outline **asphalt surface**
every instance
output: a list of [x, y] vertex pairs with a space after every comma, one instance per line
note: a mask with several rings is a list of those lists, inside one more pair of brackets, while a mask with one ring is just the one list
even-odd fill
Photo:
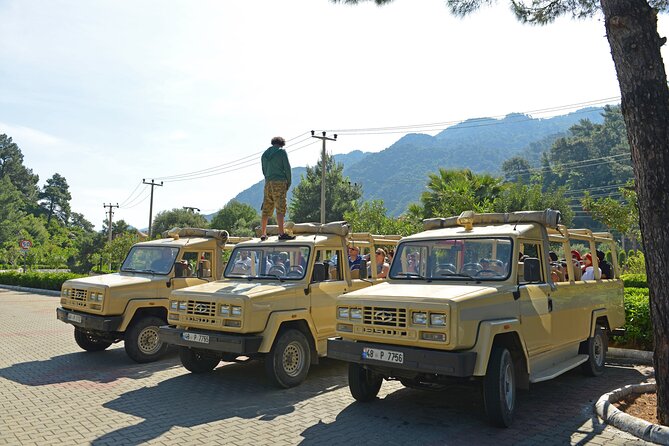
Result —
[[489, 426], [484, 417], [480, 394], [475, 387], [453, 387], [438, 391], [425, 391], [405, 388], [397, 382], [385, 382], [376, 401], [365, 404], [355, 402], [348, 390], [345, 364], [326, 359], [312, 369], [306, 382], [295, 388], [279, 391], [266, 380], [261, 362], [223, 363], [212, 373], [197, 376], [186, 371], [173, 351], [162, 361], [150, 364], [136, 364], [126, 356], [122, 344], [116, 344], [103, 353], [82, 352], [74, 342], [73, 327], [56, 320], [57, 297], [0, 288], [0, 445], [176, 445], [219, 444], [234, 445], [357, 444], [380, 445], [638, 445], [646, 443], [599, 420], [594, 411], [594, 403], [602, 394], [625, 385], [645, 382], [652, 372], [651, 367], [609, 363], [603, 377], [588, 379], [575, 370], [550, 381], [533, 385], [529, 391], [519, 392], [517, 417], [511, 428], [501, 429]]

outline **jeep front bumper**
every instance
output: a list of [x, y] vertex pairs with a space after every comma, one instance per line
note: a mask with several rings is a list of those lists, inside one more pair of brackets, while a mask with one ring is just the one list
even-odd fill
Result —
[[65, 309], [59, 307], [57, 310], [57, 319], [83, 329], [85, 330], [103, 332], [116, 332], [122, 323], [123, 316], [104, 316], [92, 315], [84, 313]]
[[[241, 334], [228, 334], [214, 331], [196, 330], [184, 330], [169, 325], [159, 327], [159, 336], [161, 341], [169, 344], [228, 353], [235, 353], [241, 355], [249, 355], [257, 353], [263, 340], [262, 336]], [[199, 341], [184, 339], [190, 335], [198, 335]]]
[[[327, 356], [335, 359], [392, 370], [399, 370], [458, 377], [469, 377], [473, 375], [476, 358], [476, 352], [449, 352], [418, 348], [393, 345], [346, 341], [339, 339], [328, 339]], [[363, 348], [371, 348], [403, 353], [403, 363], [394, 363], [366, 358], [363, 358]]]

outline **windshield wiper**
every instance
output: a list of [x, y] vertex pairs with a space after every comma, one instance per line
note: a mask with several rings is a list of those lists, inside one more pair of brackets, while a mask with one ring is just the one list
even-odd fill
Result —
[[397, 275], [404, 276], [414, 278], [426, 279], [425, 277], [417, 273], [413, 272], [401, 272]]
[[251, 279], [251, 277], [256, 278], [264, 278], [277, 279], [281, 282], [285, 281], [284, 280], [281, 276], [277, 275], [267, 274], [259, 274], [255, 276], [248, 276], [250, 281]]
[[446, 277], [458, 277], [463, 278], [472, 279], [474, 278], [470, 275], [462, 273], [439, 273], [441, 274], [437, 274], [437, 276]]

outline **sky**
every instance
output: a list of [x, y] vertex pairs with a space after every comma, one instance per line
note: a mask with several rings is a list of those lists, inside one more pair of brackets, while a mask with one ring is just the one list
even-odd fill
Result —
[[[327, 151], [336, 154], [359, 150], [374, 152], [385, 149], [408, 131], [434, 134], [450, 125], [470, 118], [503, 116], [516, 111], [540, 118], [569, 112], [590, 104], [618, 103], [620, 93], [601, 16], [585, 20], [562, 19], [542, 27], [518, 23], [505, 1], [461, 19], [451, 16], [443, 0], [398, 0], [381, 8], [369, 2], [356, 6], [333, 4], [328, 0], [247, 0], [243, 1], [191, 0], [0, 0], [0, 132], [12, 137], [24, 154], [24, 164], [40, 176], [40, 186], [56, 172], [64, 176], [70, 186], [72, 211], [81, 213], [100, 230], [107, 215], [103, 204], [116, 204], [114, 220], [122, 219], [139, 229], [148, 227], [150, 187], [142, 181], [164, 183], [154, 190], [153, 213], [186, 206], [198, 208], [204, 215], [216, 212], [238, 193], [262, 179], [259, 157], [275, 135], [285, 136], [292, 166], [314, 165], [320, 157], [321, 141], [311, 138], [309, 130], [339, 135], [336, 142], [327, 142]], [[667, 35], [667, 19], [660, 15], [658, 29], [661, 36]]]

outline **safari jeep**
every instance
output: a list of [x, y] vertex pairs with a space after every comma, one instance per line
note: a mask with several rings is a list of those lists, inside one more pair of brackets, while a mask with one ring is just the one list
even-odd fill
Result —
[[326, 224], [288, 224], [286, 228], [296, 236], [294, 240], [282, 241], [276, 237], [276, 227], [268, 227], [268, 234], [274, 234], [264, 241], [257, 239], [237, 244], [224, 273], [224, 280], [173, 291], [169, 303], [168, 326], [160, 327], [160, 337], [166, 343], [178, 345], [182, 364], [191, 372], [198, 373], [211, 371], [222, 361], [234, 361], [240, 356], [263, 359], [268, 377], [278, 386], [287, 388], [298, 385], [306, 378], [311, 364], [317, 363], [318, 357], [326, 355], [327, 339], [335, 333], [334, 303], [338, 295], [370, 286], [382, 280], [377, 278], [375, 256], [371, 256], [371, 278], [367, 277], [367, 269], [363, 262], [360, 270], [350, 271], [347, 255], [347, 243], [368, 250], [380, 245], [395, 246], [400, 237], [365, 234], [349, 234], [349, 226], [344, 221]]
[[74, 336], [78, 346], [87, 351], [103, 351], [113, 343], [124, 340], [126, 352], [130, 358], [141, 363], [157, 360], [168, 347], [158, 339], [158, 327], [167, 321], [168, 296], [172, 290], [211, 281], [220, 277], [223, 270], [222, 252], [229, 238], [227, 231], [191, 228], [175, 229], [163, 233], [164, 238], [135, 244], [130, 250], [118, 273], [68, 280], [63, 284], [61, 292], [61, 308], [57, 308], [57, 318], [66, 323], [74, 325]]
[[[482, 386], [485, 410], [490, 421], [497, 426], [510, 426], [516, 410], [516, 388], [528, 389], [529, 384], [548, 380], [578, 366], [588, 375], [601, 375], [604, 371], [608, 335], [620, 333], [616, 329], [624, 324], [623, 289], [616, 263], [611, 266], [611, 278], [603, 279], [598, 269], [597, 256], [593, 256], [595, 276], [592, 280], [580, 280], [580, 266], [572, 261], [571, 249], [587, 249], [594, 254], [599, 247], [610, 249], [615, 263], [615, 243], [609, 233], [593, 233], [587, 229], [569, 230], [560, 224], [560, 212], [548, 210], [499, 214], [477, 214], [467, 211], [458, 217], [425, 220], [425, 231], [400, 240], [387, 283], [340, 296], [336, 303], [337, 336], [328, 343], [328, 356], [349, 362], [348, 380], [351, 393], [357, 401], [374, 400], [384, 380], [398, 380], [408, 387], [433, 388], [455, 380], [477, 383]], [[566, 253], [567, 260], [550, 262], [558, 253]]]

